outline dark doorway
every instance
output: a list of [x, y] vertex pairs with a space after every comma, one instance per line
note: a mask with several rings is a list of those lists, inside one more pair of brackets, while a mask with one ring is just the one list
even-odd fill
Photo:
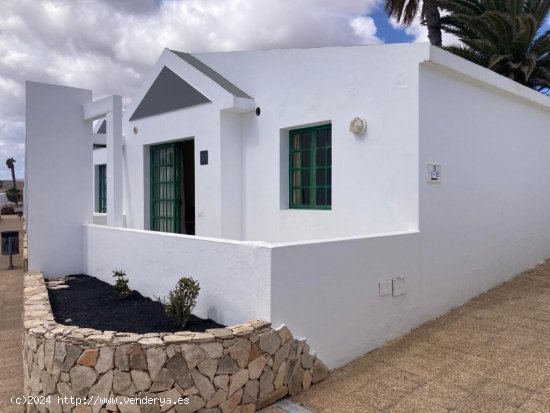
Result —
[[195, 231], [195, 194], [194, 188], [195, 184], [194, 167], [194, 140], [185, 140], [187, 141], [176, 142], [151, 146], [150, 150], [151, 202], [151, 230], [194, 235]]

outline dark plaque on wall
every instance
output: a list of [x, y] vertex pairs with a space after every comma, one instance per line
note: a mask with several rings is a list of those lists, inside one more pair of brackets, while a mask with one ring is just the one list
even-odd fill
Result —
[[206, 150], [202, 151], [200, 151], [200, 165], [207, 165], [208, 163], [208, 151]]

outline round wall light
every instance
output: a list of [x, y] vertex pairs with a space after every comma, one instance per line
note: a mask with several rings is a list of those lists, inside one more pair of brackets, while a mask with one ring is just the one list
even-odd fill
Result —
[[361, 135], [366, 131], [367, 127], [367, 122], [364, 118], [358, 117], [356, 117], [351, 120], [349, 127], [350, 132], [351, 132], [356, 135]]
[[133, 133], [137, 135], [138, 131], [138, 128], [136, 127], [133, 128]]

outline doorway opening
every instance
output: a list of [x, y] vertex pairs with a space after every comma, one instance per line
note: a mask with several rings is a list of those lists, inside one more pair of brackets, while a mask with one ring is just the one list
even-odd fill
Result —
[[151, 206], [151, 230], [156, 231], [195, 235], [195, 184], [194, 151], [194, 139], [150, 146]]

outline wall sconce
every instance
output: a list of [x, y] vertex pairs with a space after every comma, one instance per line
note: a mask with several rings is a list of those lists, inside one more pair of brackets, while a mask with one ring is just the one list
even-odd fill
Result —
[[366, 131], [367, 127], [367, 121], [363, 118], [359, 117], [355, 117], [350, 123], [349, 128], [350, 132], [351, 132], [355, 135], [361, 135]]

